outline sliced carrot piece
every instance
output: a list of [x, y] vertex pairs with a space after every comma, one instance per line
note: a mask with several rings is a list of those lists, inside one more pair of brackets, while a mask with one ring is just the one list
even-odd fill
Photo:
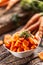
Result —
[[23, 50], [23, 49], [19, 47], [17, 50], [17, 52], [22, 52]]
[[26, 40], [24, 40], [22, 44], [23, 44], [24, 48], [25, 47], [29, 45], [29, 42]]
[[19, 40], [17, 40], [17, 43], [16, 41], [15, 46], [20, 47], [21, 47], [21, 41]]
[[5, 44], [11, 41], [11, 35], [10, 34], [6, 34], [4, 37], [4, 42]]
[[41, 60], [43, 60], [43, 52], [39, 52], [41, 53], [38, 53], [38, 55]]
[[25, 46], [24, 51], [29, 50], [29, 47], [26, 47]]
[[10, 49], [12, 51], [14, 48], [14, 43], [12, 42]]
[[16, 41], [19, 39], [19, 35], [16, 33], [17, 34], [13, 34], [13, 38], [15, 42]]
[[23, 50], [25, 48], [22, 44], [21, 47]]
[[5, 46], [10, 49], [11, 43], [6, 43]]
[[16, 52], [17, 51], [17, 47], [15, 46], [14, 45], [13, 51]]
[[33, 37], [29, 37], [29, 41], [31, 44], [35, 44], [38, 45], [38, 44], [37, 40], [32, 38]]
[[29, 37], [29, 42], [32, 44], [34, 44], [33, 38], [31, 37]]
[[36, 45], [32, 45], [31, 48], [31, 49], [35, 49], [36, 47]]

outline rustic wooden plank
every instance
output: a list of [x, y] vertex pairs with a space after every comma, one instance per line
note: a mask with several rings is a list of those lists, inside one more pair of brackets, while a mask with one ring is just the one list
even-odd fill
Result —
[[29, 63], [26, 65], [43, 65], [43, 62], [38, 58], [37, 58], [33, 60]]
[[3, 46], [2, 44], [0, 47], [0, 54], [5, 51], [6, 51], [6, 50]]
[[0, 54], [0, 62], [5, 58], [11, 54], [7, 51], [8, 52], [4, 52]]
[[1, 62], [7, 63], [16, 62], [18, 60], [19, 60], [21, 59], [14, 56], [11, 54], [10, 55], [3, 59]]

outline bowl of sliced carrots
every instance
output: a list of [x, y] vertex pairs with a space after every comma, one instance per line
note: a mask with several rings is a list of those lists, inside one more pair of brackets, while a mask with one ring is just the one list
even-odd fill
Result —
[[38, 42], [36, 38], [34, 38], [36, 37], [31, 34], [29, 33], [31, 32], [24, 31], [21, 33], [16, 33], [11, 36], [10, 34], [5, 35], [4, 40], [4, 47], [11, 53], [15, 56], [21, 58], [26, 57], [31, 55], [37, 47], [38, 46]]

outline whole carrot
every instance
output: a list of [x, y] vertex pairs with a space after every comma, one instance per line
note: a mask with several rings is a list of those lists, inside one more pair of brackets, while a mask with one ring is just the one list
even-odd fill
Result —
[[36, 23], [32, 25], [28, 28], [25, 30], [30, 31], [32, 32], [32, 31], [37, 29], [39, 27], [40, 23], [40, 18]]
[[8, 5], [5, 10], [6, 13], [9, 9], [10, 10], [11, 7], [20, 1], [21, 0], [10, 0], [8, 3]]
[[37, 37], [39, 44], [43, 35], [43, 16], [41, 16], [40, 19], [40, 24], [39, 29], [35, 36], [36, 36], [36, 39]]
[[43, 13], [38, 13], [32, 16], [32, 17], [23, 28], [22, 30], [27, 28], [38, 20]]
[[41, 18], [39, 30], [39, 36], [42, 37], [43, 33], [43, 16], [41, 16]]

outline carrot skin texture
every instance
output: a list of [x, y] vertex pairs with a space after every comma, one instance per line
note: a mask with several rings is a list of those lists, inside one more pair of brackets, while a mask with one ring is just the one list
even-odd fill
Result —
[[32, 16], [32, 17], [27, 23], [24, 27], [23, 29], [26, 29], [27, 28], [34, 23], [40, 18], [41, 14], [42, 13], [38, 13]]
[[25, 30], [30, 31], [31, 31], [31, 32], [39, 27], [40, 23], [40, 18], [36, 23], [32, 25], [28, 28]]

